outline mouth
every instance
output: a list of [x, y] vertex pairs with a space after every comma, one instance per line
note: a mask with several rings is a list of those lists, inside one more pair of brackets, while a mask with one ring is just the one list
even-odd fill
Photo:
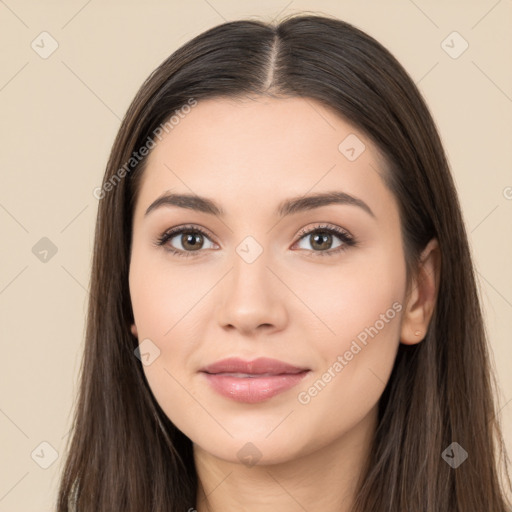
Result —
[[262, 402], [288, 390], [296, 385], [309, 373], [310, 369], [296, 366], [275, 359], [259, 358], [249, 362], [238, 358], [228, 358], [209, 365], [200, 370], [213, 390], [222, 396], [239, 402], [252, 403]]

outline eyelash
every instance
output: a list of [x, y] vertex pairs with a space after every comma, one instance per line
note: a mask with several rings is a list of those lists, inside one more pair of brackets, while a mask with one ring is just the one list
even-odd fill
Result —
[[[308, 235], [318, 232], [332, 234], [338, 237], [344, 243], [333, 250], [323, 251], [310, 251], [313, 257], [320, 256], [332, 256], [340, 253], [346, 250], [350, 247], [356, 247], [358, 243], [356, 239], [343, 229], [333, 225], [326, 225], [322, 224], [313, 228], [300, 230], [297, 242]], [[155, 246], [162, 247], [171, 239], [176, 235], [186, 233], [190, 234], [199, 233], [209, 239], [211, 238], [209, 234], [198, 226], [190, 225], [186, 225], [168, 230], [158, 237], [155, 242]], [[170, 247], [165, 247], [166, 250], [179, 257], [193, 257], [195, 252], [201, 252], [201, 250], [195, 251], [184, 251]]]

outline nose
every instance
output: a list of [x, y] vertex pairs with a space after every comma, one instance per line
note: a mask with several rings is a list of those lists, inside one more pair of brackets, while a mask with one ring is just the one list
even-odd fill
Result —
[[287, 310], [285, 303], [290, 294], [283, 283], [277, 276], [279, 272], [271, 262], [268, 252], [264, 250], [254, 261], [246, 260], [237, 253], [233, 255], [231, 268], [216, 291], [215, 301], [218, 301], [217, 316], [218, 324], [224, 329], [236, 330], [245, 335], [253, 335], [260, 331], [265, 330], [267, 334], [284, 329], [288, 319]]

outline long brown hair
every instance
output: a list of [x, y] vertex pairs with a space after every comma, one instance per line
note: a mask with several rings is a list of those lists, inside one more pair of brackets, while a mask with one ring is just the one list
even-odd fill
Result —
[[[168, 57], [143, 84], [125, 115], [114, 143], [100, 190], [87, 321], [85, 350], [80, 373], [80, 389], [58, 499], [58, 512], [73, 510], [80, 512], [153, 512], [185, 511], [195, 506], [197, 482], [190, 440], [171, 423], [156, 401], [145, 378], [140, 360], [133, 353], [139, 343], [129, 330], [133, 319], [128, 284], [133, 208], [147, 157], [140, 158], [138, 148], [155, 143], [159, 127], [187, 105], [205, 98], [259, 95], [311, 98], [332, 109], [362, 131], [380, 148], [391, 171], [384, 177], [399, 206], [408, 276], [415, 270], [422, 249], [432, 237], [438, 238], [441, 254], [440, 285], [436, 307], [424, 340], [415, 346], [400, 345], [392, 373], [379, 403], [379, 421], [370, 457], [355, 500], [354, 512], [508, 512], [504, 481], [510, 486], [506, 455], [493, 394], [497, 388], [491, 369], [486, 334], [467, 237], [456, 190], [435, 124], [418, 89], [398, 61], [376, 40], [348, 23], [326, 16], [294, 15], [276, 24], [245, 20], [224, 23], [197, 36]], [[446, 462], [445, 449], [453, 457], [453, 441], [468, 453], [467, 459], [456, 468]]]

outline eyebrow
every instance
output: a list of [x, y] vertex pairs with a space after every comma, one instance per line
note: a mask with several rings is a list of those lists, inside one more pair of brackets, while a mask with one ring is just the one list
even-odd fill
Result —
[[[330, 191], [328, 192], [318, 193], [291, 198], [283, 201], [278, 205], [276, 212], [279, 217], [283, 217], [300, 212], [334, 204], [347, 205], [359, 207], [375, 219], [375, 214], [367, 204], [362, 200], [358, 198], [341, 191]], [[226, 216], [224, 210], [213, 200], [205, 197], [189, 194], [166, 193], [154, 201], [146, 210], [145, 217], [152, 211], [164, 206], [175, 206], [222, 217]]]

